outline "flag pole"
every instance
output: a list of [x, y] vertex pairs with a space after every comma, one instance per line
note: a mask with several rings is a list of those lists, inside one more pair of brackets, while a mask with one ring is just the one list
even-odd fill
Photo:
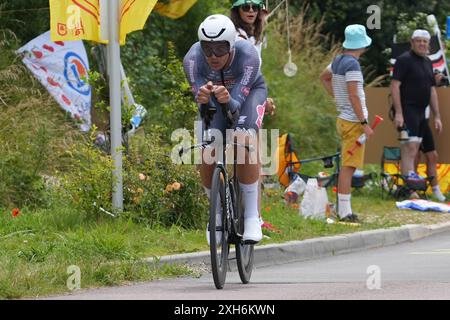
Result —
[[114, 168], [112, 173], [113, 179], [112, 207], [116, 214], [123, 211], [123, 187], [122, 164], [122, 135], [121, 112], [121, 85], [120, 64], [119, 23], [119, 12], [120, 0], [111, 0], [103, 2], [108, 4], [108, 35], [109, 41], [107, 46], [109, 70], [110, 106], [111, 107], [110, 116], [111, 146], [111, 154]]

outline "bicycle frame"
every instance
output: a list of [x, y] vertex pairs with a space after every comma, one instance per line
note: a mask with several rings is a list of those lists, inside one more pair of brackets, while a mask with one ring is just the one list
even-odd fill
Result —
[[[223, 157], [217, 161], [213, 173], [210, 202], [209, 233], [211, 241], [210, 246], [212, 271], [215, 285], [217, 289], [222, 289], [224, 285], [226, 276], [227, 268], [223, 265], [228, 263], [228, 253], [230, 248], [230, 244], [234, 244], [236, 248], [236, 258], [241, 281], [245, 284], [250, 281], [253, 265], [253, 244], [244, 243], [243, 238], [244, 219], [241, 205], [240, 188], [237, 173], [237, 148], [242, 147], [249, 152], [253, 151], [253, 147], [234, 142], [230, 143], [225, 140], [221, 146], [220, 155]], [[182, 148], [179, 150], [180, 159], [185, 151], [200, 148], [205, 148], [214, 142], [209, 133], [209, 123], [211, 118], [207, 115], [202, 136], [207, 141], [190, 147], [186, 149]], [[227, 170], [227, 147], [233, 146], [233, 175], [231, 179]], [[222, 225], [217, 225], [217, 207], [219, 204], [222, 208]], [[221, 237], [222, 243], [217, 242], [217, 232], [222, 232]], [[229, 124], [232, 123], [231, 114], [227, 112]], [[223, 178], [223, 185], [220, 182]], [[217, 252], [221, 252], [218, 257]]]

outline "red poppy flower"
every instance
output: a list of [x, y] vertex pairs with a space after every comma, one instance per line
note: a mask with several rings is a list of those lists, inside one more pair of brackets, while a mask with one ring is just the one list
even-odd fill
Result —
[[12, 215], [13, 217], [17, 217], [20, 213], [20, 212], [19, 208], [14, 208], [12, 211]]

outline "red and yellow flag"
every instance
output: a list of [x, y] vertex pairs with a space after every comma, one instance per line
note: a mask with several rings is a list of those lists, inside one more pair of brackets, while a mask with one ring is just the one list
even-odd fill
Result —
[[120, 13], [119, 12], [120, 28], [120, 44], [125, 44], [125, 39], [127, 34], [137, 30], [143, 29], [146, 21], [148, 17], [152, 11], [157, 1], [158, 0], [121, 0]]
[[100, 35], [100, 9], [99, 0], [50, 0], [50, 18], [51, 40], [54, 41], [62, 41], [79, 40], [83, 39], [101, 42]]
[[[101, 32], [101, 17], [106, 16], [101, 9], [106, 10], [107, 0], [50, 0], [51, 30], [51, 41], [87, 40], [106, 43], [106, 39], [102, 39]], [[120, 44], [125, 44], [126, 35], [134, 31], [143, 29], [148, 17], [154, 8], [162, 15], [175, 19], [185, 15], [188, 10], [195, 4], [197, 0], [171, 0], [168, 4], [157, 3], [157, 0], [120, 0], [119, 20], [120, 26]]]
[[164, 16], [166, 16], [170, 18], [175, 19], [179, 18], [185, 15], [190, 8], [198, 1], [196, 0], [170, 0], [169, 3], [165, 4], [161, 3], [157, 3], [155, 7], [155, 11]]
[[[101, 22], [100, 16], [101, 6], [108, 2], [101, 0], [50, 0], [51, 26], [51, 41], [88, 40], [106, 43], [106, 39], [102, 39], [100, 30]], [[125, 44], [126, 34], [143, 28], [148, 17], [156, 4], [157, 0], [121, 0], [120, 5], [119, 17], [120, 29], [120, 44]]]

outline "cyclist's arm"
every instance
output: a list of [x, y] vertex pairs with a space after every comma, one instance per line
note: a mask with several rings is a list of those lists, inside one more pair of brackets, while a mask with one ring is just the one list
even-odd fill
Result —
[[183, 63], [184, 71], [188, 81], [191, 87], [192, 93], [193, 93], [195, 102], [200, 104], [205, 102], [203, 101], [198, 102], [198, 98], [200, 91], [200, 89], [208, 83], [207, 79], [201, 74], [200, 70], [200, 66], [198, 61], [199, 47], [198, 42], [191, 47], [191, 48], [184, 58]]
[[245, 46], [244, 50], [240, 50], [236, 53], [240, 55], [235, 57], [235, 59], [238, 59], [237, 67], [240, 68], [236, 82], [233, 88], [230, 93], [231, 98], [228, 104], [230, 111], [233, 113], [240, 110], [241, 107], [245, 101], [258, 75], [260, 75], [259, 71], [260, 65], [260, 60], [257, 52], [253, 45], [246, 41], [239, 41], [237, 42]]

